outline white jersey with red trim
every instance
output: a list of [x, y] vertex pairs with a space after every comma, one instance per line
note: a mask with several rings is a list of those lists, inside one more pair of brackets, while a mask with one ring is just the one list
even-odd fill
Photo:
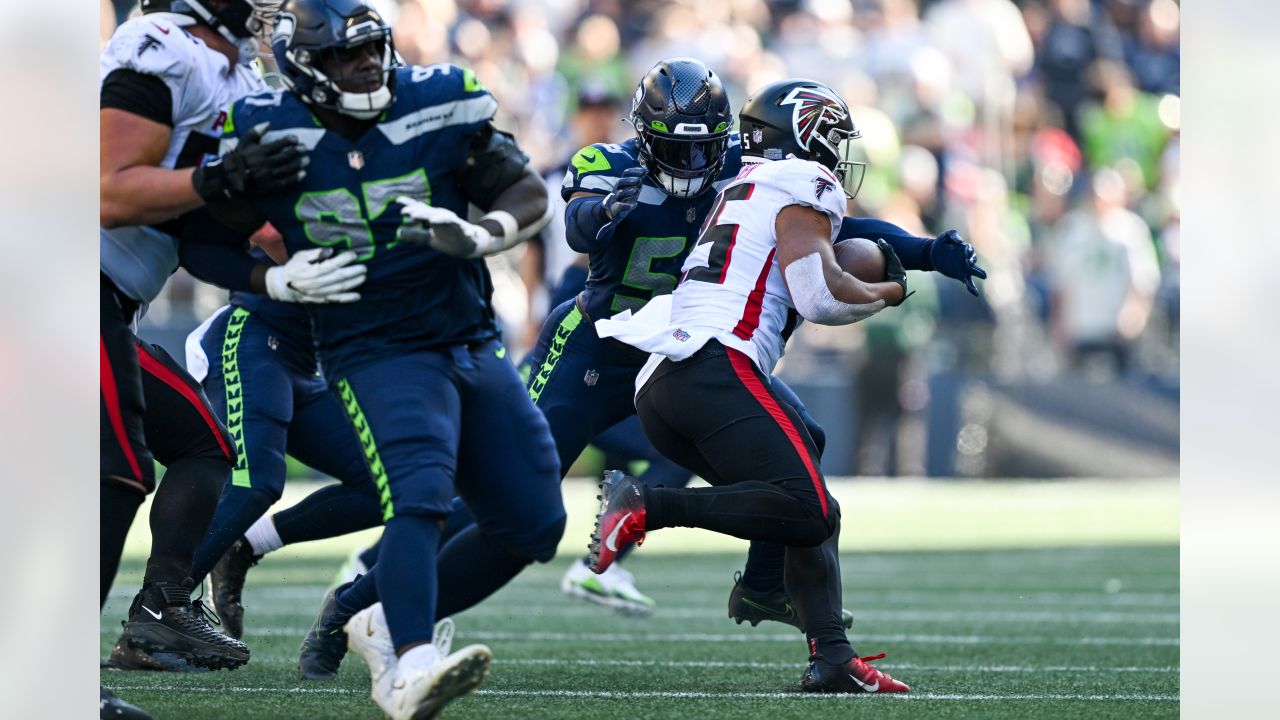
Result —
[[705, 223], [697, 245], [684, 262], [681, 282], [670, 296], [655, 298], [633, 316], [627, 313], [595, 323], [600, 335], [617, 339], [654, 354], [636, 381], [639, 388], [661, 359], [685, 360], [712, 338], [747, 355], [766, 374], [770, 373], [783, 354], [786, 338], [799, 320], [776, 257], [777, 245], [775, 222], [780, 210], [791, 205], [809, 206], [825, 213], [831, 218], [831, 236], [834, 243], [847, 205], [840, 181], [826, 168], [813, 161], [788, 159], [745, 164], [738, 177], [721, 192]]
[[[119, 26], [100, 55], [100, 84], [114, 71], [124, 69], [156, 77], [168, 85], [172, 106], [172, 132], [168, 148], [158, 167], [172, 169], [200, 165], [206, 157], [216, 157], [228, 107], [233, 100], [269, 89], [257, 71], [249, 65], [233, 65], [223, 53], [210, 49], [203, 41], [187, 32], [167, 13], [153, 13], [133, 19]], [[100, 268], [127, 296], [144, 303], [153, 300], [178, 264], [177, 241], [170, 232], [175, 227], [129, 226], [100, 230]]]

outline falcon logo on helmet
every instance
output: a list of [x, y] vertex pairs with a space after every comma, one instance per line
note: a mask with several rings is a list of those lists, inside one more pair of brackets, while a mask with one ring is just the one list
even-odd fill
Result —
[[815, 86], [797, 86], [779, 104], [793, 106], [792, 124], [797, 144], [806, 150], [813, 151], [812, 142], [815, 138], [824, 143], [829, 142], [821, 134], [821, 130], [828, 125], [838, 124], [849, 116], [840, 101], [823, 88]]

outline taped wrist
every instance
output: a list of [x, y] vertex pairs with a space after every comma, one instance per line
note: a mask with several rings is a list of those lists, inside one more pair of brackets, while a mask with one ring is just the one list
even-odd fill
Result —
[[802, 317], [814, 323], [826, 325], [845, 325], [865, 319], [877, 313], [887, 305], [883, 299], [869, 304], [850, 304], [842, 302], [832, 295], [827, 285], [818, 253], [814, 252], [790, 264], [784, 273], [793, 304]]

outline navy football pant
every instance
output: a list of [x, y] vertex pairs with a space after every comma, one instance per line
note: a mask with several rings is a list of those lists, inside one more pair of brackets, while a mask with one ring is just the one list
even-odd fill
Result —
[[[550, 561], [564, 530], [565, 514], [558, 484], [555, 449], [545, 420], [529, 401], [521, 381], [500, 343], [491, 342], [418, 352], [372, 362], [334, 380], [334, 386], [358, 435], [379, 495], [386, 530], [375, 569], [342, 594], [344, 606], [357, 607], [353, 598], [382, 600], [395, 646], [399, 649], [430, 640], [436, 615], [437, 572], [441, 584], [463, 593], [471, 582], [486, 594], [503, 585], [531, 561]], [[456, 490], [477, 522], [476, 527], [455, 536], [435, 559], [441, 523], [449, 511]], [[476, 564], [476, 557], [490, 557], [492, 564]]]
[[209, 533], [196, 553], [192, 576], [199, 583], [230, 546], [282, 496], [286, 475], [286, 453], [329, 476], [335, 477], [354, 491], [342, 507], [317, 508], [304, 519], [316, 528], [333, 527], [333, 533], [315, 533], [319, 538], [349, 533], [352, 521], [364, 528], [380, 521], [373, 486], [360, 446], [342, 407], [316, 372], [309, 328], [282, 329], [269, 324], [245, 308], [233, 306], [220, 311], [199, 341], [210, 368], [202, 384], [218, 416], [225, 422], [236, 443], [239, 459], [224, 489]]

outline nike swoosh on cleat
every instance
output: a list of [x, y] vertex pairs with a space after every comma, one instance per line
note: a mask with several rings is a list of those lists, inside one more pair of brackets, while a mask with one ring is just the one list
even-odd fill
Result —
[[607, 537], [605, 544], [608, 549], [612, 552], [617, 552], [616, 541], [618, 535], [623, 524], [632, 514], [629, 512], [621, 518]]
[[764, 605], [762, 605], [744, 597], [743, 596], [742, 601], [751, 607], [771, 615], [789, 619], [795, 616], [795, 612], [790, 603], [784, 603], [784, 611], [778, 611]]
[[871, 693], [877, 692], [879, 689], [879, 684], [878, 679], [874, 684], [870, 685], [864, 683], [850, 673], [849, 677], [860, 687], [866, 692]]
[[153, 617], [158, 620], [162, 619], [162, 613], [154, 611], [144, 605], [140, 607]]

